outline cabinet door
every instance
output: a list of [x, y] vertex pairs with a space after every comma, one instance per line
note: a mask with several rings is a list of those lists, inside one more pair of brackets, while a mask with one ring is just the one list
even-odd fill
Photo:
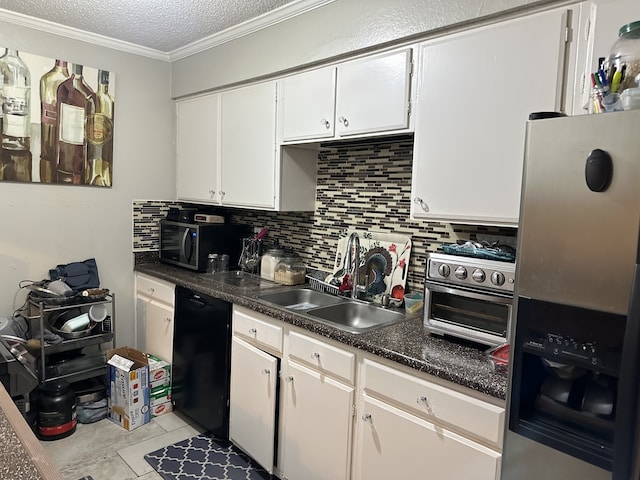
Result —
[[236, 89], [222, 94], [221, 102], [221, 186], [222, 204], [240, 206], [266, 208], [275, 208], [276, 156], [276, 82], [268, 82], [262, 84]]
[[284, 391], [284, 407], [285, 417], [282, 427], [282, 462], [281, 469], [288, 480], [337, 480], [349, 478], [350, 454], [354, 389], [317, 372], [304, 367], [293, 362], [289, 362]]
[[230, 439], [247, 453], [269, 473], [273, 471], [276, 416], [276, 410], [278, 366], [278, 359], [256, 348], [233, 336], [232, 343], [230, 395], [230, 422], [229, 427]]
[[566, 10], [556, 10], [507, 21], [423, 44], [421, 52], [421, 68], [416, 115], [411, 214], [413, 218], [422, 218], [463, 223], [517, 226], [518, 220], [524, 146], [525, 126], [530, 112], [555, 110], [559, 107], [562, 87], [566, 21]]
[[356, 480], [409, 480], [422, 479], [445, 480], [499, 480], [501, 454], [424, 420], [369, 397], [364, 396], [360, 417], [357, 421], [358, 436], [356, 446], [354, 475]]
[[343, 136], [382, 131], [389, 131], [407, 128], [409, 124], [409, 111], [411, 68], [411, 48], [397, 52], [388, 53], [369, 58], [338, 65], [336, 103], [336, 135]]
[[143, 320], [137, 324], [145, 331], [139, 333], [138, 337], [144, 339], [144, 345], [139, 345], [139, 348], [148, 353], [155, 355], [172, 364], [173, 348], [174, 318], [174, 311], [172, 307], [167, 305], [143, 296], [137, 296], [137, 314], [141, 316]]
[[282, 141], [289, 141], [332, 137], [334, 132], [335, 83], [336, 73], [335, 66], [311, 71], [285, 78], [281, 81], [280, 101], [282, 105]]
[[209, 203], [217, 203], [219, 198], [216, 193], [218, 189], [218, 175], [219, 95], [209, 95], [176, 102], [177, 128], [177, 199], [182, 200], [192, 200]]

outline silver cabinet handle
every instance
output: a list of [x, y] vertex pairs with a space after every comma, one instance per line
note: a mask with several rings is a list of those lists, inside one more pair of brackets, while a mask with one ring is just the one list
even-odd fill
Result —
[[263, 369], [262, 372], [263, 375], [269, 375], [271, 373], [270, 369]]
[[285, 379], [285, 381], [289, 383], [293, 382], [294, 378], [293, 376], [287, 376]]
[[429, 207], [427, 203], [422, 199], [418, 197], [415, 197], [413, 201], [413, 202], [421, 207], [423, 211], [428, 212], [429, 212]]
[[339, 117], [338, 122], [342, 123], [345, 127], [348, 127], [349, 125], [349, 120], [344, 117]]
[[253, 335], [257, 334], [257, 329], [255, 328], [251, 328], [250, 330], [249, 328], [249, 333]]
[[372, 415], [370, 413], [366, 413], [362, 415], [362, 419], [364, 422], [368, 422], [372, 423]]
[[331, 128], [330, 127], [330, 122], [328, 120], [324, 119], [321, 120], [321, 125], [322, 125], [327, 129]]
[[319, 359], [320, 357], [320, 353], [318, 352], [313, 352], [311, 356], [314, 359]]

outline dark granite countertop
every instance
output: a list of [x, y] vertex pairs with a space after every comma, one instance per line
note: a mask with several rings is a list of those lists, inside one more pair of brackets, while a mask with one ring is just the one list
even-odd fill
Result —
[[480, 350], [463, 344], [433, 336], [422, 326], [422, 317], [408, 320], [372, 331], [359, 334], [352, 334], [310, 319], [290, 311], [268, 305], [257, 300], [257, 296], [264, 293], [289, 288], [270, 282], [263, 282], [263, 287], [237, 287], [221, 281], [219, 276], [208, 274], [200, 274], [161, 263], [144, 263], [134, 266], [137, 272], [148, 274], [190, 289], [196, 292], [234, 303], [345, 344], [427, 373], [500, 399], [505, 399], [507, 380], [504, 374], [494, 372], [492, 364]]

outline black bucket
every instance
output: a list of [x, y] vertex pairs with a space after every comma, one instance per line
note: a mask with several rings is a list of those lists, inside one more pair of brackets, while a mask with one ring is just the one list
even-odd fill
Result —
[[77, 422], [76, 415], [76, 394], [69, 388], [69, 384], [63, 380], [59, 380], [46, 383], [45, 385], [39, 387], [37, 432], [40, 439], [45, 440], [56, 440], [70, 436], [76, 429]]

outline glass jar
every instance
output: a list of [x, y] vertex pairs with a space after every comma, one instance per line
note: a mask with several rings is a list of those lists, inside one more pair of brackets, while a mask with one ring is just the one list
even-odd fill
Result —
[[609, 51], [606, 67], [612, 93], [620, 93], [629, 88], [636, 88], [640, 79], [640, 21], [637, 21], [624, 25], [620, 28], [618, 38]]
[[284, 254], [284, 250], [280, 248], [275, 247], [267, 250], [261, 259], [261, 264], [260, 273], [261, 277], [270, 280], [274, 280], [275, 269], [278, 264], [282, 258]]
[[207, 273], [215, 273], [219, 271], [220, 269], [220, 264], [219, 255], [213, 253], [208, 255], [207, 269]]
[[282, 258], [276, 266], [274, 274], [274, 280], [278, 283], [285, 285], [296, 285], [305, 283], [306, 267], [300, 258], [294, 252], [285, 252]]

